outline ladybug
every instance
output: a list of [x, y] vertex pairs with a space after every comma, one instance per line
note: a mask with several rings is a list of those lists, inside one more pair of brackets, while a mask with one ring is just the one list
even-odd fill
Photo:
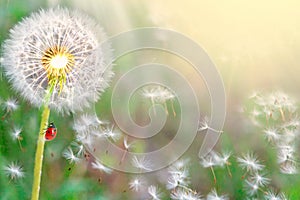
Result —
[[47, 141], [51, 141], [52, 140], [56, 137], [57, 131], [57, 130], [53, 122], [51, 122], [48, 127], [45, 133], [45, 138]]

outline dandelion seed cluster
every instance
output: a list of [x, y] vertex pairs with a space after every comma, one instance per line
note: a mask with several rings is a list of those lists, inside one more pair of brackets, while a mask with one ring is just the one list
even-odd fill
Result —
[[283, 92], [276, 92], [268, 94], [263, 94], [258, 92], [254, 92], [250, 97], [251, 102], [251, 106], [244, 111], [248, 112], [254, 124], [255, 124], [260, 128], [266, 139], [270, 144], [273, 148], [274, 146], [277, 150], [277, 159], [281, 172], [287, 174], [294, 174], [298, 172], [298, 166], [297, 159], [298, 155], [296, 152], [297, 143], [299, 135], [300, 122], [298, 116], [297, 111], [297, 107], [295, 101]]
[[45, 10], [41, 10], [25, 18], [11, 29], [9, 37], [4, 43], [3, 48], [3, 59], [2, 64], [8, 77], [14, 88], [33, 104], [40, 107], [44, 102], [44, 98], [46, 94], [48, 85], [51, 80], [58, 80], [50, 99], [49, 106], [60, 112], [72, 112], [83, 109], [99, 99], [99, 95], [106, 89], [113, 74], [111, 70], [110, 59], [111, 49], [100, 49], [100, 42], [104, 41], [106, 37], [101, 28], [95, 21], [78, 11], [72, 11], [58, 7], [53, 9]]

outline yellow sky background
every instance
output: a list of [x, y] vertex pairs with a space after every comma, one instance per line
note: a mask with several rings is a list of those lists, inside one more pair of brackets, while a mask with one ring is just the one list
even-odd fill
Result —
[[[297, 96], [300, 82], [300, 0], [294, 0], [191, 0], [111, 0], [91, 0], [87, 1], [75, 0], [71, 0], [75, 6], [101, 18], [108, 28], [109, 34], [115, 34], [135, 28], [139, 27], [155, 25], [161, 27], [169, 28], [184, 34], [190, 37], [202, 46], [216, 64], [224, 80], [225, 86], [228, 93], [234, 92], [247, 94], [254, 90], [264, 90], [271, 91], [280, 89]], [[137, 18], [144, 18], [151, 22], [148, 23]]]
[[201, 1], [194, 0], [180, 1], [165, 0], [163, 1], [147, 1], [154, 21], [163, 22], [164, 26], [174, 29], [189, 36], [199, 43], [205, 49], [216, 64], [223, 75], [224, 81], [229, 87], [241, 90], [268, 89], [274, 90], [278, 88], [290, 91], [294, 93], [299, 90], [300, 60], [300, 1], [285, 1], [253, 0], [249, 1], [243, 0], [229, 0], [223, 1], [219, 0]]

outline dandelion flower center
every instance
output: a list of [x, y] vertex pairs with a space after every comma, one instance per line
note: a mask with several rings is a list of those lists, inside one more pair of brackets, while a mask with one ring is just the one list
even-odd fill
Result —
[[46, 50], [42, 58], [42, 64], [44, 68], [45, 68], [47, 72], [48, 78], [50, 81], [52, 78], [59, 79], [64, 79], [71, 70], [74, 65], [74, 56], [70, 53], [69, 53], [65, 47], [63, 47], [55, 46]]

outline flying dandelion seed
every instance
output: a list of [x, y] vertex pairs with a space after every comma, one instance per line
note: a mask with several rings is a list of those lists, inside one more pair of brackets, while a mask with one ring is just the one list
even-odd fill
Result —
[[129, 183], [129, 188], [132, 190], [137, 192], [138, 191], [145, 185], [145, 181], [141, 178], [140, 177], [136, 177], [132, 179]]
[[6, 175], [12, 179], [16, 179], [24, 177], [24, 172], [22, 166], [19, 165], [15, 163], [12, 163], [8, 165], [4, 167], [4, 168]]
[[207, 196], [207, 200], [229, 200], [228, 196], [226, 195], [218, 195], [218, 194], [215, 188], [211, 190], [211, 191]]
[[148, 187], [148, 193], [151, 197], [152, 200], [160, 200], [162, 195], [161, 194], [157, 186], [154, 186], [152, 185]]
[[77, 11], [71, 11], [59, 7], [53, 9], [45, 10], [41, 10], [37, 13], [33, 13], [29, 17], [25, 18], [10, 31], [10, 38], [5, 41], [3, 47], [3, 59], [2, 64], [7, 75], [14, 88], [22, 94], [22, 96], [36, 106], [42, 106], [45, 100], [44, 98], [47, 93], [47, 88], [51, 83], [52, 79], [56, 81], [55, 86], [49, 101], [49, 107], [55, 109], [60, 112], [68, 113], [83, 109], [99, 99], [99, 95], [108, 87], [108, 83], [113, 75], [109, 61], [110, 49], [100, 49], [100, 42], [105, 39], [105, 35], [97, 23], [85, 15]]
[[102, 171], [108, 174], [111, 174], [112, 173], [112, 169], [109, 168], [105, 166], [99, 162], [98, 161], [94, 161], [93, 163], [92, 161], [92, 168]]
[[79, 162], [80, 161], [80, 157], [79, 159], [74, 153], [73, 151], [70, 147], [68, 148], [67, 149], [63, 151], [63, 157], [67, 159], [68, 160], [70, 164]]

